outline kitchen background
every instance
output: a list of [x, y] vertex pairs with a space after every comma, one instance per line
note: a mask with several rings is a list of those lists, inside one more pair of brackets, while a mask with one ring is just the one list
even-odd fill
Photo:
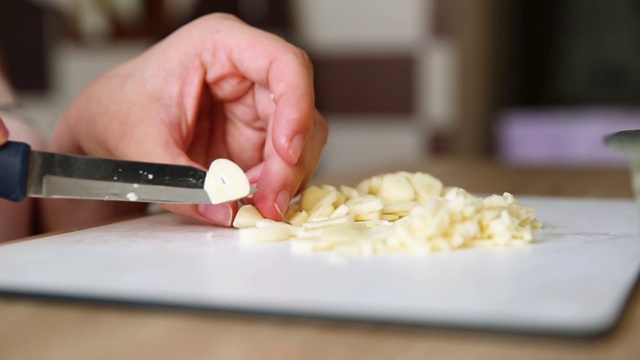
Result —
[[517, 165], [590, 166], [624, 166], [622, 157], [601, 145], [604, 134], [640, 126], [640, 1], [636, 0], [394, 0], [32, 0], [0, 0], [0, 45], [4, 65], [20, 95], [25, 111], [49, 133], [73, 96], [104, 71], [132, 57], [192, 18], [215, 11], [231, 12], [251, 24], [282, 36], [309, 52], [315, 67], [317, 106], [331, 124], [331, 135], [318, 172], [345, 171], [441, 155], [484, 156]]

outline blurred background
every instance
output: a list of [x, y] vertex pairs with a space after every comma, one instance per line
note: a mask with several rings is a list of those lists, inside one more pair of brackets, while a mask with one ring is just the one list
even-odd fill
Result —
[[5, 66], [27, 112], [49, 133], [73, 96], [104, 71], [136, 55], [183, 24], [199, 16], [218, 11], [232, 13], [255, 26], [277, 34], [304, 49], [314, 61], [318, 109], [326, 116], [332, 128], [319, 172], [345, 171], [442, 155], [491, 157], [511, 165], [578, 166], [624, 166], [624, 158], [602, 146], [603, 135], [617, 131], [640, 128], [640, 1], [636, 0], [393, 0], [0, 0], [0, 47]]

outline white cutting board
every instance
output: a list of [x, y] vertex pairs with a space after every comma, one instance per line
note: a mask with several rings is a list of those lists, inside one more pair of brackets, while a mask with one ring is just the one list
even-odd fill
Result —
[[[368, 321], [375, 321], [573, 335], [590, 335], [602, 333], [615, 325], [640, 270], [640, 217], [636, 204], [630, 201], [527, 198], [520, 201], [535, 208], [544, 227], [534, 245], [504, 248], [467, 249], [446, 253], [417, 256], [405, 255], [381, 255], [337, 263], [324, 254], [293, 254], [286, 243], [250, 245], [238, 243], [236, 230], [209, 227], [174, 214], [162, 214], [96, 228], [27, 241], [0, 245], [0, 292], [171, 306]], [[215, 238], [206, 236], [212, 230]]]

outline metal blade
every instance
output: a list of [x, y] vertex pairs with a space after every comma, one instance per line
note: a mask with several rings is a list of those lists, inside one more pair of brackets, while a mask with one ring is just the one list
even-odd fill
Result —
[[211, 203], [204, 187], [206, 172], [194, 167], [108, 159], [44, 152], [32, 151], [30, 155], [27, 190], [29, 196], [39, 197], [89, 199], [176, 203]]

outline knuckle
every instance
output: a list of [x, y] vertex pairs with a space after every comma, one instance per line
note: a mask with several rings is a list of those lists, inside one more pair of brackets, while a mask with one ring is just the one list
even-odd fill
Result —
[[291, 48], [290, 55], [294, 62], [301, 64], [306, 68], [310, 70], [313, 68], [313, 67], [311, 59], [307, 53], [302, 49], [291, 44]]

